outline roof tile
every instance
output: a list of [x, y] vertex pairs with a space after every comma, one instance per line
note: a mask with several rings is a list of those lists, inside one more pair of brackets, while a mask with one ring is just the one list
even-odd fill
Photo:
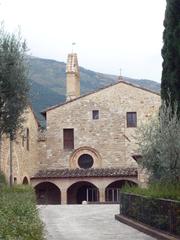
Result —
[[74, 169], [70, 169], [66, 168], [68, 169], [59, 169], [45, 170], [41, 170], [34, 175], [31, 179], [46, 178], [67, 178], [86, 177], [131, 177], [137, 177], [137, 168], [100, 168], [82, 169], [78, 168]]

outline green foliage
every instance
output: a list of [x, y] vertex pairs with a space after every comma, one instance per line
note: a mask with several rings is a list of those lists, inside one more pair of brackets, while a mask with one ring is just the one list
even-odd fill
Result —
[[29, 87], [27, 80], [27, 68], [25, 62], [26, 45], [24, 41], [21, 40], [20, 34], [16, 35], [7, 33], [4, 29], [3, 25], [1, 25], [0, 34], [0, 132], [9, 134], [14, 137], [16, 132], [20, 127], [23, 120], [22, 118], [22, 114], [24, 110], [27, 105], [27, 98]]
[[147, 188], [143, 188], [136, 186], [131, 186], [127, 185], [122, 188], [122, 192], [131, 193], [139, 195], [141, 195], [153, 198], [162, 198], [167, 199], [176, 200], [180, 201], [180, 183], [172, 184], [173, 183], [163, 182], [155, 182], [150, 184], [149, 184]]
[[[158, 117], [156, 116], [151, 122], [146, 125], [142, 126], [141, 127], [138, 132], [139, 150], [143, 158], [138, 162], [151, 173], [151, 180], [162, 180], [171, 182], [175, 182], [180, 180], [180, 119], [178, 119], [176, 108], [173, 111], [170, 106], [166, 107], [163, 103]], [[172, 115], [172, 111], [174, 112]]]
[[161, 95], [163, 100], [165, 100], [167, 105], [175, 106], [174, 105], [175, 102], [179, 103], [178, 104], [178, 115], [180, 118], [180, 5], [179, 0], [166, 0], [167, 4], [165, 16], [164, 25], [165, 28], [163, 36], [164, 44], [162, 51], [163, 63], [163, 67], [161, 87]]
[[34, 192], [32, 188], [27, 186], [17, 186], [12, 188], [7, 187], [3, 187], [0, 192], [0, 239], [7, 240], [43, 240], [43, 225], [39, 218], [38, 213], [36, 206], [35, 196]]

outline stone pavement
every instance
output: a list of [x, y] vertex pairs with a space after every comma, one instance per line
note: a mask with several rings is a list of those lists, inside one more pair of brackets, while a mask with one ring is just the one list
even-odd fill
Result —
[[153, 240], [153, 238], [142, 233], [130, 227], [119, 222], [114, 219], [114, 215], [119, 213], [119, 205], [42, 205], [38, 207], [40, 214], [41, 218], [45, 224], [46, 232], [46, 239], [49, 240]]

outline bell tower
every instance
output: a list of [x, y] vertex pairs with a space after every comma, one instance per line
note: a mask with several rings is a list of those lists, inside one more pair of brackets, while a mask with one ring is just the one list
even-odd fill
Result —
[[70, 53], [72, 54], [68, 54], [67, 64], [66, 69], [66, 101], [69, 101], [74, 99], [80, 96], [80, 78], [78, 62], [77, 55], [76, 53]]

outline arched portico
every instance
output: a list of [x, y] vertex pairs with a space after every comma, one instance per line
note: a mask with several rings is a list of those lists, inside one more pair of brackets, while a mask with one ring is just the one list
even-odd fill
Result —
[[105, 190], [105, 201], [108, 202], [115, 202], [115, 203], [120, 201], [120, 192], [123, 186], [127, 185], [131, 186], [135, 186], [138, 184], [134, 182], [129, 180], [116, 180], [118, 181], [114, 181], [107, 186]]
[[37, 203], [40, 204], [61, 204], [61, 192], [59, 188], [53, 183], [49, 182], [42, 182], [38, 184], [33, 188], [35, 188]]
[[97, 187], [93, 184], [87, 181], [80, 181], [73, 184], [68, 188], [67, 193], [67, 203], [70, 204], [80, 204], [84, 201], [91, 202], [98, 202], [99, 200], [99, 191]]

